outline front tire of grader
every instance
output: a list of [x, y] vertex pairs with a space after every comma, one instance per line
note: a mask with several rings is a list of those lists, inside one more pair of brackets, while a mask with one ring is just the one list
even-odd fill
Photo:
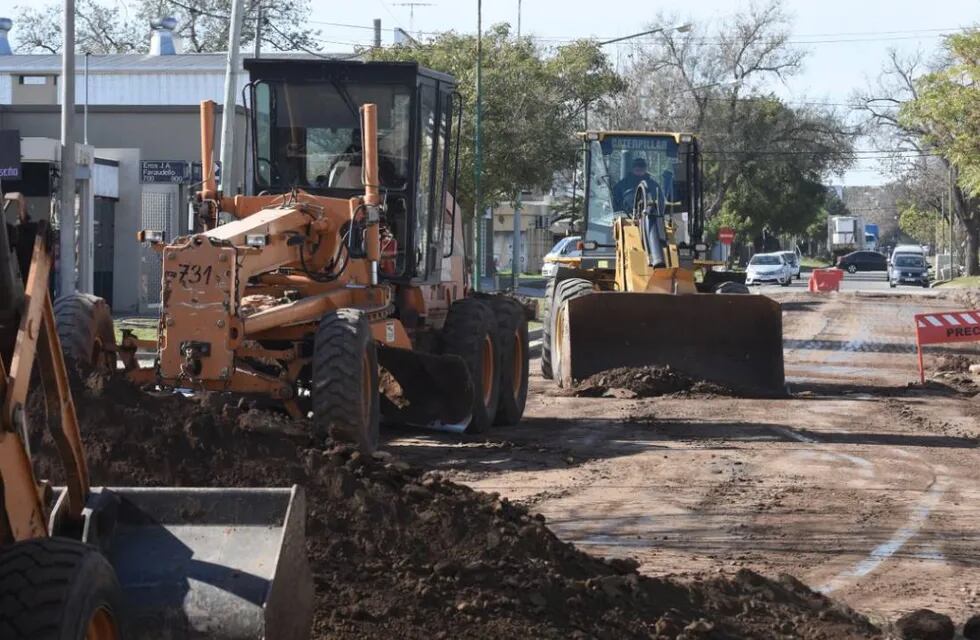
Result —
[[442, 333], [442, 349], [444, 354], [459, 356], [465, 363], [473, 384], [473, 401], [470, 420], [465, 430], [466, 433], [483, 433], [493, 424], [498, 409], [500, 377], [497, 372], [500, 362], [495, 316], [490, 306], [476, 298], [462, 298], [451, 305]]
[[572, 278], [561, 282], [556, 288], [550, 314], [552, 347], [552, 363], [554, 378], [560, 387], [567, 388], [573, 386], [573, 379], [571, 373], [571, 361], [569, 333], [569, 325], [567, 315], [567, 302], [582, 296], [592, 294], [594, 290], [592, 282], [584, 279]]
[[314, 340], [312, 375], [313, 428], [318, 437], [324, 438], [328, 435], [336, 439], [356, 444], [362, 453], [371, 454], [378, 448], [380, 436], [380, 405], [377, 351], [366, 316], [360, 310], [344, 308], [325, 314], [318, 325]]
[[553, 379], [552, 356], [552, 340], [551, 317], [554, 304], [555, 280], [553, 276], [547, 283], [544, 296], [545, 305], [542, 317], [542, 327], [541, 356], [540, 360], [542, 377], [549, 379]]
[[94, 373], [109, 375], [116, 370], [116, 345], [114, 328], [109, 307], [103, 299], [90, 294], [75, 293], [60, 297], [53, 306], [57, 330], [67, 365], [85, 376]]
[[120, 618], [123, 611], [122, 592], [112, 566], [96, 548], [71, 539], [59, 538], [44, 538], [14, 543], [0, 552], [0, 638], [7, 640], [121, 640], [125, 638]]
[[490, 304], [497, 318], [498, 338], [500, 349], [499, 399], [494, 425], [517, 425], [522, 418], [527, 399], [529, 367], [529, 346], [527, 318], [523, 306], [517, 301], [511, 298], [497, 296], [490, 298]]

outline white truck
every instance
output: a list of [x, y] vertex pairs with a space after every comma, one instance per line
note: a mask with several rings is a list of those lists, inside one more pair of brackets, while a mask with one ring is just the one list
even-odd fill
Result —
[[828, 250], [831, 254], [839, 255], [853, 251], [863, 250], [865, 246], [865, 226], [861, 217], [851, 216], [833, 216], [828, 219]]

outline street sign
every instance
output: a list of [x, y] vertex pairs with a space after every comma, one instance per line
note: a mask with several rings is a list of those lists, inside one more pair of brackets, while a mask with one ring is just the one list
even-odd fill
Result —
[[980, 310], [968, 310], [964, 311], [942, 312], [919, 314], [914, 316], [916, 327], [916, 338], [920, 379], [923, 384], [925, 383], [922, 349], [923, 345], [963, 342], [980, 342]]
[[21, 142], [19, 130], [8, 130], [0, 130], [0, 180], [20, 180], [22, 177], [21, 166]]
[[726, 227], [721, 227], [718, 232], [718, 236], [719, 240], [722, 244], [729, 245], [733, 243], [735, 235], [735, 231], [733, 229]]
[[188, 163], [185, 161], [141, 161], [141, 183], [146, 184], [182, 184], [186, 182], [188, 178]]

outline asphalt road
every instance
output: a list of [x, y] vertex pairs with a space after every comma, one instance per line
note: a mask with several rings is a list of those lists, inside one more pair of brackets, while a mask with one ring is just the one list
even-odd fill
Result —
[[[883, 271], [877, 272], [859, 272], [855, 274], [845, 273], [844, 280], [841, 286], [841, 292], [889, 292], [914, 295], [930, 292], [928, 288], [909, 285], [901, 285], [892, 290], [889, 286], [887, 280], [887, 273]], [[794, 280], [788, 288], [773, 284], [764, 284], [751, 287], [752, 292], [799, 292], [806, 291], [809, 276], [809, 272], [804, 272], [799, 280]], [[518, 294], [530, 297], [542, 297], [548, 280], [543, 278], [539, 280], [523, 280], [518, 290]]]
[[[889, 292], [905, 294], [915, 294], [928, 293], [930, 289], [918, 286], [906, 285], [901, 285], [893, 289], [889, 288], [886, 271], [877, 271], [875, 272], [859, 272], [854, 274], [846, 273], [840, 289], [843, 292]], [[806, 291], [810, 272], [803, 272], [799, 280], [794, 280], [788, 288], [772, 284], [766, 284], [750, 287], [753, 292], [791, 291], [795, 292]]]

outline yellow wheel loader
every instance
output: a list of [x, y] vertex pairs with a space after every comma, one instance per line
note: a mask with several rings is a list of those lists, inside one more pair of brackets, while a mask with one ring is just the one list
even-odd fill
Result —
[[618, 367], [669, 366], [680, 372], [748, 393], [781, 393], [784, 386], [781, 315], [779, 304], [764, 296], [750, 295], [739, 275], [716, 270], [718, 263], [708, 260], [708, 248], [702, 241], [704, 222], [700, 153], [697, 138], [688, 134], [643, 132], [592, 132], [582, 134], [585, 144], [585, 208], [581, 263], [578, 267], [560, 267], [546, 289], [547, 314], [543, 321], [542, 374], [567, 387], [596, 373]]
[[[193, 203], [196, 227], [178, 238], [166, 238], [156, 229], [141, 235], [161, 253], [163, 275], [158, 339], [144, 344], [128, 335], [119, 348], [132, 381], [162, 388], [224, 391], [273, 400], [295, 416], [310, 417], [316, 434], [354, 441], [366, 453], [378, 447], [381, 421], [477, 432], [497, 423], [514, 424], [521, 419], [527, 394], [528, 354], [526, 316], [515, 298], [472, 296], [464, 264], [462, 216], [454, 198], [458, 170], [460, 101], [452, 77], [408, 63], [270, 60], [247, 61], [251, 155], [248, 196], [218, 191], [213, 170], [213, 103], [203, 103], [201, 111], [203, 184]], [[140, 368], [135, 352], [141, 348], [155, 352], [155, 365]]]
[[[0, 638], [7, 640], [183, 640], [207, 638], [226, 640], [299, 640], [310, 637], [313, 608], [313, 582], [306, 554], [304, 493], [300, 487], [250, 489], [91, 487], [62, 347], [96, 367], [115, 354], [99, 329], [104, 327], [104, 303], [91, 296], [69, 296], [53, 304], [47, 287], [52, 263], [46, 222], [10, 227], [0, 219], [0, 484]], [[62, 464], [66, 486], [57, 488], [35, 477], [29, 446], [32, 430], [27, 404], [35, 362], [47, 412], [47, 426]], [[17, 261], [10, 246], [34, 246], [30, 260]], [[28, 268], [24, 279], [18, 261]]]

